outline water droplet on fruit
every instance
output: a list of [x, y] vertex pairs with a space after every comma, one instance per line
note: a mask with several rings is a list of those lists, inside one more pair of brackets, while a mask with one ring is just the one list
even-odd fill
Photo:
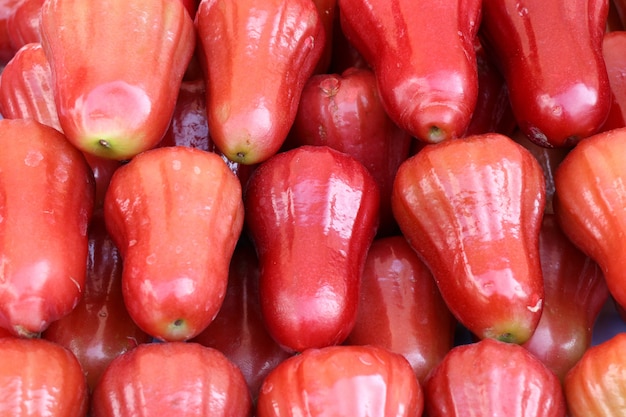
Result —
[[137, 244], [137, 240], [133, 239], [132, 239], [128, 242], [128, 246], [131, 247]]
[[194, 166], [193, 170], [195, 174], [200, 174], [201, 172], [201, 168], [197, 166]]
[[172, 163], [172, 168], [175, 170], [180, 170], [182, 165], [180, 160], [173, 160]]

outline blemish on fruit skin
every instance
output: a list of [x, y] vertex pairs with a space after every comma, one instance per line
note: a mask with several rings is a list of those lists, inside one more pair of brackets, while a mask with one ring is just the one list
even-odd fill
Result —
[[62, 183], [66, 182], [69, 178], [70, 176], [67, 170], [64, 166], [60, 166], [55, 169], [54, 175], [56, 180]]
[[42, 153], [38, 151], [32, 150], [27, 153], [27, 154], [24, 160], [25, 165], [29, 166], [30, 167], [37, 167], [39, 164], [44, 158]]

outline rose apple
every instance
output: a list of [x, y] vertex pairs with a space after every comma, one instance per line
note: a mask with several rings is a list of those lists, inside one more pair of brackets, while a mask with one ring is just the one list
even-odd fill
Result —
[[81, 300], [68, 315], [54, 322], [43, 332], [42, 337], [66, 347], [76, 356], [87, 379], [88, 386], [92, 390], [107, 366], [114, 358], [142, 343], [148, 343], [153, 339], [135, 324], [128, 313], [124, 304], [121, 281], [122, 273], [122, 261], [118, 251], [106, 231], [102, 210], [95, 213], [90, 223], [88, 232], [89, 240], [86, 283]]
[[301, 92], [305, 82], [314, 72], [326, 45], [324, 27], [315, 3], [310, 0], [248, 0], [235, 2], [228, 0], [203, 0], [200, 4], [195, 21], [199, 41], [200, 59], [206, 74], [208, 123], [212, 138], [218, 148], [231, 160], [245, 164], [255, 164], [263, 161], [279, 151], [287, 136], [296, 114]]
[[40, 15], [41, 9], [45, 0], [21, 0], [19, 4], [8, 18], [7, 23], [8, 33], [12, 47], [17, 51], [23, 46], [29, 43], [40, 43], [42, 39], [40, 28]]
[[218, 314], [208, 327], [191, 341], [219, 350], [241, 370], [250, 389], [253, 399], [257, 397], [261, 383], [270, 371], [291, 354], [280, 347], [267, 331], [261, 312], [258, 280], [260, 272], [258, 259], [253, 246], [246, 237], [242, 237], [236, 248], [231, 261], [227, 292], [223, 303]]
[[156, 148], [140, 153], [114, 173], [105, 197], [104, 212], [107, 229], [123, 259], [122, 289], [126, 306], [132, 318], [145, 332], [161, 340], [186, 340], [199, 334], [215, 317], [225, 296], [231, 257], [243, 226], [244, 209], [240, 182], [226, 164], [217, 154], [190, 147], [173, 146]]
[[70, 351], [53, 342], [36, 338], [31, 339], [14, 337], [0, 338], [0, 415], [15, 417], [85, 417], [88, 406], [88, 392], [87, 385], [80, 363]]
[[508, 87], [511, 106], [519, 127], [533, 142], [546, 147], [572, 147], [582, 139], [597, 132], [607, 118], [611, 102], [611, 90], [602, 52], [602, 39], [605, 32], [609, 0], [578, 0], [556, 1], [532, 0], [488, 0], [483, 3], [481, 31], [482, 38], [501, 68]]
[[272, 337], [286, 350], [299, 352], [312, 347], [322, 347], [343, 342], [353, 327], [356, 319], [360, 282], [368, 250], [376, 233], [379, 214], [379, 193], [376, 182], [364, 166], [353, 157], [326, 146], [302, 146], [291, 150], [277, 154], [261, 164], [250, 177], [244, 196], [247, 230], [255, 245], [261, 267], [259, 288], [263, 318]]
[[575, 148], [571, 150], [559, 166], [554, 177], [556, 190], [554, 198], [554, 210], [562, 230], [575, 245], [600, 265], [611, 295], [620, 306], [626, 306], [626, 289], [623, 272], [626, 265], [626, 248], [623, 244], [623, 236], [626, 231], [626, 216], [623, 209], [626, 205], [626, 189], [621, 185], [626, 175], [626, 166], [623, 162], [626, 157], [626, 127], [596, 134], [581, 141]]
[[623, 353], [626, 348], [626, 333], [618, 333], [605, 341], [589, 348], [567, 374], [564, 381], [563, 388], [571, 417], [599, 417], [620, 416], [626, 414], [626, 405], [624, 401], [624, 394], [626, 390], [626, 366]]
[[433, 143], [462, 136], [467, 129], [477, 101], [478, 87], [477, 66], [474, 43], [480, 23], [482, 1], [472, 0], [442, 2], [405, 0], [339, 0], [341, 26], [347, 39], [360, 53], [376, 74], [381, 101], [393, 121], [413, 136], [427, 143]]
[[144, 344], [115, 358], [104, 372], [92, 395], [91, 409], [92, 417], [109, 417], [132, 416], [137, 417], [160, 416], [195, 417], [251, 417], [252, 404], [246, 383], [241, 371], [220, 352], [196, 343], [184, 342], [168, 342]]
[[56, 105], [62, 129], [69, 140], [82, 151], [110, 159], [125, 160], [155, 146], [166, 132], [174, 108], [179, 87], [194, 50], [196, 38], [192, 20], [181, 1], [159, 0], [117, 0], [104, 2], [87, 0], [49, 0], [44, 3], [41, 12], [42, 45], [52, 69]]
[[544, 282], [545, 297], [542, 315], [536, 330], [531, 337], [523, 346], [539, 359], [561, 379], [591, 345], [593, 327], [609, 294], [602, 272], [596, 263], [577, 248], [563, 233], [554, 214], [545, 213], [540, 234], [540, 253]]
[[399, 127], [390, 119], [381, 103], [374, 73], [370, 69], [348, 68], [341, 74], [320, 74], [312, 76], [304, 86], [297, 114], [288, 139], [292, 146], [311, 145], [326, 145], [355, 157], [369, 170], [379, 186], [381, 207], [378, 234], [382, 236], [397, 233], [397, 226], [391, 210], [391, 192], [395, 175], [399, 166], [409, 155], [412, 139], [409, 133]]
[[361, 296], [355, 326], [344, 343], [351, 345], [377, 345], [403, 355], [410, 363], [420, 383], [423, 383], [426, 376], [444, 357], [453, 346], [456, 321], [441, 296], [434, 279], [430, 271], [402, 236], [391, 236], [375, 240], [369, 249], [361, 284]]
[[0, 78], [0, 114], [5, 118], [10, 119], [31, 118], [62, 132], [55, 104], [50, 65], [40, 43], [29, 43], [20, 48], [6, 65]]
[[1, 119], [0, 124], [0, 173], [0, 282], [0, 325], [18, 335], [35, 336], [47, 328], [50, 324], [71, 312], [78, 302], [85, 286], [88, 243], [87, 228], [92, 214], [94, 202], [94, 181], [92, 172], [83, 155], [57, 130], [31, 119]]
[[541, 316], [544, 293], [539, 253], [539, 234], [545, 201], [545, 182], [541, 166], [529, 151], [506, 136], [495, 132], [425, 146], [400, 166], [395, 180], [392, 197], [393, 212], [404, 235], [432, 272], [446, 304], [461, 323], [479, 338], [491, 338], [523, 344], [533, 333]]
[[484, 339], [478, 342], [457, 346], [450, 351], [443, 360], [431, 373], [424, 384], [425, 410], [428, 417], [494, 416], [539, 417], [566, 417], [566, 405], [560, 382], [556, 375], [528, 351], [519, 345], [490, 339]]
[[298, 416], [308, 416], [312, 417], [333, 416], [369, 417], [376, 416], [414, 417], [423, 415], [423, 393], [410, 365], [403, 356], [375, 346], [330, 346], [319, 349], [309, 349], [284, 361], [269, 374], [262, 385], [257, 404], [257, 417]]

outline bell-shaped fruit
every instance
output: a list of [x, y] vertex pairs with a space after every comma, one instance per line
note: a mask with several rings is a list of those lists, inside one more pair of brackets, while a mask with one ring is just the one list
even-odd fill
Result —
[[480, 35], [498, 63], [507, 84], [513, 113], [521, 130], [536, 144], [548, 147], [572, 147], [582, 139], [597, 132], [607, 118], [611, 103], [611, 89], [602, 51], [602, 40], [605, 33], [609, 0], [566, 0], [556, 1], [534, 0], [488, 0], [483, 2]]
[[158, 0], [116, 0], [110, 1], [72, 0], [51, 0], [45, 2], [41, 11], [41, 42], [52, 69], [56, 104], [60, 123], [68, 139], [77, 147], [85, 152], [112, 159], [125, 160], [155, 146], [166, 132], [174, 109], [179, 87], [195, 47], [195, 33], [192, 20], [182, 1]]
[[240, 182], [220, 156], [200, 149], [180, 146], [154, 148], [140, 154], [115, 171], [105, 198], [104, 211], [106, 226], [123, 259], [122, 289], [126, 306], [132, 318], [147, 333], [159, 339], [169, 341], [190, 339], [208, 326], [219, 310], [226, 292], [230, 260], [242, 229], [244, 212]]
[[1, 119], [0, 124], [0, 220], [0, 326], [22, 336], [36, 336], [48, 327], [50, 323], [69, 314], [79, 301], [85, 285], [88, 248], [87, 230], [94, 206], [94, 178], [84, 155], [71, 145], [59, 131], [31, 119]]
[[205, 71], [207, 86], [207, 112], [209, 128], [213, 140], [218, 148], [231, 160], [245, 164], [254, 164], [264, 161], [279, 151], [288, 134], [295, 117], [304, 84], [313, 73], [326, 47], [324, 26], [315, 2], [308, 0], [204, 0], [200, 3], [195, 20], [199, 42], [200, 62]]
[[566, 417], [565, 401], [560, 382], [556, 375], [526, 349], [518, 345], [490, 339], [485, 339], [474, 343], [457, 346], [450, 351], [443, 360], [431, 373], [424, 384], [425, 410], [429, 417], [494, 416], [539, 417]]
[[269, 374], [262, 385], [257, 404], [257, 417], [294, 416], [308, 416], [313, 417], [332, 416], [370, 417], [375, 416], [416, 417], [422, 415], [424, 400], [422, 389], [414, 375], [411, 367], [403, 356], [380, 347], [372, 346], [331, 346], [319, 349], [309, 349], [284, 361]]
[[482, 1], [474, 0], [432, 1], [428, 0], [338, 0], [341, 26], [347, 39], [361, 54], [376, 74], [381, 100], [391, 119], [402, 128], [421, 141], [434, 143], [462, 136], [467, 129], [477, 102], [478, 86], [477, 62], [474, 43], [480, 24]]
[[354, 158], [326, 146], [303, 146], [277, 154], [260, 165], [249, 179], [245, 194], [246, 219], [248, 230], [257, 250], [261, 269], [259, 287], [263, 318], [272, 337], [287, 350], [300, 352], [307, 348], [320, 347], [341, 343], [351, 331], [356, 319], [361, 277], [368, 250], [376, 233], [379, 213], [379, 192], [375, 181], [365, 167]]
[[491, 338], [518, 343], [523, 343], [531, 336], [541, 316], [544, 292], [539, 253], [539, 234], [545, 201], [545, 182], [541, 166], [528, 150], [504, 135], [491, 133], [426, 146], [400, 166], [395, 180], [392, 198], [392, 207], [400, 228], [411, 245], [428, 265], [449, 308], [462, 324], [479, 338]]
[[196, 343], [184, 342], [144, 344], [119, 356], [113, 360], [100, 379], [92, 395], [91, 412], [92, 417], [149, 416], [214, 417], [250, 417], [252, 412], [252, 403], [245, 380], [240, 370], [219, 351]]

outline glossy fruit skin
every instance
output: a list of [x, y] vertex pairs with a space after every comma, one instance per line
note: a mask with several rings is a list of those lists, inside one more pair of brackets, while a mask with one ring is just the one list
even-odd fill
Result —
[[8, 17], [7, 22], [8, 33], [12, 47], [17, 51], [23, 46], [29, 43], [41, 43], [41, 35], [39, 19], [41, 9], [45, 0], [21, 0], [12, 14]]
[[623, 234], [626, 229], [626, 217], [622, 209], [626, 203], [626, 191], [620, 184], [626, 173], [623, 161], [626, 156], [626, 128], [620, 128], [594, 135], [582, 141], [572, 149], [561, 163], [555, 174], [555, 184], [556, 190], [554, 202], [555, 213], [563, 231], [574, 244], [600, 265], [611, 295], [619, 305], [626, 306], [626, 290], [623, 272], [626, 265], [626, 251], [623, 244]]
[[285, 140], [295, 117], [302, 89], [306, 81], [313, 73], [325, 48], [325, 31], [315, 3], [310, 0], [251, 0], [234, 2], [225, 0], [203, 0], [200, 4], [195, 21], [207, 86], [207, 111], [209, 128], [213, 140], [219, 149], [231, 160], [245, 164], [257, 164], [277, 153]]
[[420, 383], [424, 381], [426, 376], [444, 357], [453, 346], [456, 321], [441, 296], [431, 273], [402, 235], [375, 239], [369, 250], [361, 282], [360, 303], [356, 323], [344, 344], [353, 345], [376, 345], [403, 355], [410, 363]]
[[474, 343], [456, 346], [447, 355], [428, 377], [423, 386], [425, 399], [425, 412], [430, 417], [493, 416], [541, 417], [566, 417], [566, 407], [560, 381], [554, 374], [529, 352], [519, 345], [490, 339], [484, 339]]
[[30, 43], [21, 47], [3, 69], [0, 79], [0, 112], [5, 119], [32, 118], [62, 132], [54, 100], [53, 84], [50, 65], [40, 43]]
[[245, 380], [239, 369], [219, 351], [191, 342], [144, 343], [113, 360], [105, 371], [92, 396], [91, 411], [93, 417], [116, 417], [131, 416], [138, 417], [159, 416], [202, 417], [206, 416], [243, 417], [251, 415], [252, 403]]
[[115, 172], [105, 197], [104, 212], [107, 229], [123, 259], [122, 289], [126, 306], [133, 320], [147, 333], [160, 340], [187, 340], [205, 329], [218, 312], [226, 292], [230, 260], [243, 226], [243, 206], [240, 181], [217, 154], [183, 146], [157, 148], [141, 153]]
[[253, 398], [256, 399], [261, 385], [267, 374], [281, 362], [292, 355], [280, 347], [267, 331], [261, 312], [259, 290], [259, 278], [260, 272], [258, 259], [253, 246], [246, 237], [242, 237], [235, 249], [231, 262], [227, 293], [218, 314], [208, 327], [191, 341], [219, 350], [240, 369], [245, 378]]
[[0, 124], [0, 142], [3, 150], [0, 154], [0, 169], [2, 176], [0, 184], [0, 254], [2, 261], [2, 277], [0, 285], [0, 326], [10, 330], [16, 335], [35, 336], [44, 330], [54, 321], [68, 314], [79, 301], [85, 284], [88, 243], [87, 228], [93, 210], [94, 198], [94, 178], [83, 155], [67, 141], [63, 135], [56, 130], [30, 119], [1, 119]]
[[0, 5], [0, 69], [10, 60], [17, 50], [13, 45], [11, 41], [11, 36], [9, 29], [8, 21], [15, 12], [23, 0], [4, 0]]
[[[40, 43], [29, 43], [19, 49], [5, 67], [0, 78], [0, 114], [5, 118], [9, 119], [32, 118], [39, 122], [52, 127], [63, 133], [60, 123], [54, 99], [54, 91], [51, 70], [49, 62]], [[95, 181], [95, 207], [101, 207], [112, 173], [121, 165], [119, 161], [103, 158], [83, 152], [87, 161], [91, 168]]]
[[592, 331], [597, 318], [609, 295], [608, 289], [601, 270], [595, 262], [579, 250], [563, 233], [554, 214], [544, 214], [540, 236], [540, 253], [543, 275], [545, 298], [541, 318], [535, 331], [531, 337], [523, 346], [539, 359], [562, 380], [565, 375], [591, 345], [592, 341]]
[[626, 58], [623, 53], [624, 48], [626, 48], [626, 30], [606, 32], [603, 38], [602, 48], [603, 56], [608, 75], [612, 93], [612, 101], [608, 116], [600, 131], [605, 131], [617, 128], [626, 127], [626, 82], [624, 79], [623, 74], [626, 69]]
[[487, 47], [499, 63], [508, 86], [512, 109], [520, 128], [535, 144], [551, 147], [572, 147], [582, 139], [597, 132], [607, 117], [611, 101], [610, 85], [602, 54], [602, 41], [608, 13], [608, 0], [545, 1], [541, 0], [489, 0], [484, 2], [481, 34]]
[[370, 172], [378, 184], [381, 203], [378, 236], [395, 234], [398, 229], [391, 210], [391, 192], [395, 175], [399, 166], [409, 155], [413, 139], [408, 132], [398, 127], [388, 116], [381, 103], [374, 73], [368, 69], [351, 67], [340, 74], [320, 74], [312, 76], [305, 85], [296, 117], [290, 133], [291, 146], [312, 145], [326, 145], [352, 156], [361, 162]]
[[403, 234], [432, 272], [446, 304], [461, 323], [479, 338], [491, 338], [523, 344], [531, 335], [540, 319], [544, 294], [539, 255], [539, 232], [545, 201], [545, 183], [541, 167], [529, 151], [506, 136], [494, 132], [426, 146], [400, 166], [395, 180], [392, 201], [393, 210]]
[[257, 404], [257, 417], [269, 417], [306, 416], [313, 417], [330, 415], [359, 417], [408, 416], [421, 416], [423, 408], [423, 393], [410, 365], [403, 356], [375, 346], [330, 346], [319, 349], [309, 349], [284, 361], [270, 373], [262, 385]]
[[432, 143], [462, 136], [466, 131], [476, 104], [478, 89], [478, 80], [474, 42], [480, 22], [481, 0], [460, 0], [444, 2], [397, 0], [339, 0], [341, 26], [347, 39], [360, 53], [376, 74], [382, 102], [392, 120], [413, 136], [425, 142]]
[[354, 158], [326, 146], [303, 146], [277, 154], [259, 166], [250, 177], [244, 196], [247, 231], [255, 245], [261, 268], [259, 287], [263, 318], [272, 337], [287, 351], [301, 352], [307, 348], [320, 347], [341, 343], [347, 336], [355, 322], [359, 297], [359, 285], [368, 249], [376, 233], [379, 213], [379, 192], [375, 181], [366, 168]]
[[[77, 147], [85, 152], [111, 159], [126, 160], [145, 150], [153, 148], [161, 139], [166, 131], [174, 108], [179, 87], [195, 47], [195, 33], [192, 20], [181, 1], [149, 0], [116, 0], [112, 2], [87, 2], [80, 0], [52, 0], [44, 3], [41, 14], [42, 45], [52, 69], [56, 105], [61, 126], [69, 140]], [[128, 31], [120, 28], [132, 28], [132, 42], [128, 41]], [[146, 74], [147, 61], [150, 67], [150, 75]]]
[[626, 348], [626, 333], [618, 333], [609, 339], [598, 345], [590, 347], [578, 362], [567, 374], [563, 386], [566, 400], [571, 417], [604, 417], [625, 415], [626, 409], [623, 399], [626, 394], [626, 384], [624, 368], [624, 357], [623, 353]]
[[75, 356], [68, 350], [55, 343], [43, 339], [33, 338], [4, 337], [0, 339], [0, 404], [0, 415], [16, 417], [85, 417], [88, 405], [88, 389], [81, 367]]
[[54, 322], [43, 332], [42, 337], [65, 347], [75, 355], [79, 362], [87, 379], [88, 385], [91, 391], [109, 363], [117, 356], [135, 347], [139, 344], [151, 342], [152, 338], [135, 324], [128, 313], [123, 298], [121, 281], [122, 275], [122, 259], [106, 230], [102, 211], [100, 210], [93, 215], [88, 232], [89, 239], [86, 283], [81, 299], [75, 308], [66, 316]]

